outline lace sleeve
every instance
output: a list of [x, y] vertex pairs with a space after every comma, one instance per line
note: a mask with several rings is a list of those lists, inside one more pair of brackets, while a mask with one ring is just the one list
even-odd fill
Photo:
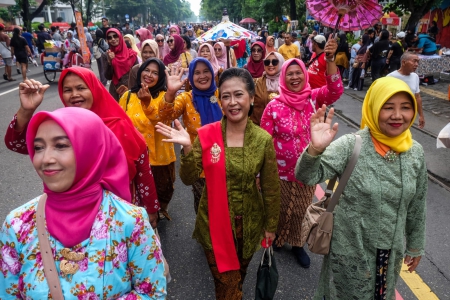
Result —
[[28, 154], [28, 151], [26, 141], [26, 135], [28, 124], [27, 125], [23, 131], [19, 132], [14, 129], [15, 125], [17, 121], [17, 115], [15, 115], [13, 119], [10, 123], [7, 129], [4, 139], [5, 144], [8, 149], [12, 151], [17, 152], [21, 154]]

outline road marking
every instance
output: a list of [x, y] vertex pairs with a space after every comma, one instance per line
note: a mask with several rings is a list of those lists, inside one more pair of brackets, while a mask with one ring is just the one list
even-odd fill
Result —
[[420, 89], [420, 91], [432, 96], [439, 98], [443, 100], [448, 100], [448, 94], [446, 94], [442, 92], [434, 90], [421, 86]]
[[439, 298], [432, 292], [430, 288], [421, 278], [415, 271], [410, 273], [406, 264], [402, 263], [402, 268], [400, 274], [401, 277], [411, 290], [418, 299], [419, 300], [439, 300]]
[[17, 87], [15, 88], [10, 90], [2, 93], [0, 93], [0, 96], [4, 95], [19, 89], [19, 87]]
[[[430, 288], [421, 278], [415, 271], [412, 273], [409, 272], [406, 264], [402, 263], [402, 270], [401, 268], [400, 276], [405, 283], [406, 283], [409, 288], [419, 300], [439, 300], [439, 298], [432, 292]], [[319, 201], [325, 193], [321, 186], [317, 184], [315, 194]], [[404, 300], [397, 290], [396, 291], [396, 300]]]

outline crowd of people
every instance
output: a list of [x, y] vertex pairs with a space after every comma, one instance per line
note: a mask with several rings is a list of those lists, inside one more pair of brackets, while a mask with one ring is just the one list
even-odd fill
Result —
[[[58, 83], [59, 96], [64, 107], [53, 112], [36, 112], [50, 86], [26, 77], [19, 85], [20, 106], [5, 134], [5, 145], [12, 151], [28, 155], [43, 184], [43, 194], [9, 213], [0, 232], [0, 295], [2, 299], [40, 299], [58, 293], [67, 297], [86, 295], [93, 299], [165, 299], [170, 276], [157, 231], [159, 222], [177, 222], [169, 212], [177, 173], [185, 185], [192, 187], [192, 201], [196, 215], [193, 237], [202, 247], [214, 281], [216, 299], [243, 299], [242, 287], [249, 263], [263, 241], [277, 250], [288, 246], [302, 268], [310, 268], [311, 260], [302, 242], [302, 222], [308, 206], [312, 204], [317, 184], [342, 174], [351, 156], [357, 134], [362, 138], [361, 154], [336, 209], [330, 252], [324, 258], [318, 288], [313, 299], [390, 299], [394, 297], [401, 264], [405, 262], [410, 272], [414, 271], [424, 254], [427, 175], [423, 149], [412, 137], [410, 128], [419, 114], [420, 126], [424, 124], [416, 75], [417, 55], [403, 50], [404, 34], [399, 33], [399, 46], [389, 44], [389, 32], [381, 30], [376, 41], [370, 30], [362, 36], [359, 47], [348, 47], [345, 34], [325, 37], [317, 32], [285, 33], [277, 37], [264, 33], [265, 38], [250, 44], [246, 41], [209, 41], [199, 45], [194, 39], [203, 31], [198, 27], [178, 26], [142, 28], [137, 30], [112, 28], [106, 16], [91, 42], [98, 65], [98, 75], [84, 67], [69, 67], [63, 71]], [[339, 100], [344, 91], [343, 79], [349, 68], [350, 78], [360, 78], [370, 60], [373, 82], [366, 95], [362, 110], [361, 130], [333, 141], [339, 127], [332, 123], [334, 109], [325, 108]], [[387, 58], [395, 69], [388, 77], [380, 78]], [[174, 143], [183, 146], [177, 159]], [[41, 250], [45, 241], [49, 244], [50, 252]], [[308, 49], [311, 55], [306, 59], [301, 49]], [[351, 79], [349, 86], [360, 84]], [[180, 170], [174, 167], [179, 158]], [[38, 225], [43, 217], [46, 225]]]

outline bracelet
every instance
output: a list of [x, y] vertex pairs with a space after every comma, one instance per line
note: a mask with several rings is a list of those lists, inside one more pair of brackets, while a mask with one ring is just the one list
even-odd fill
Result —
[[309, 146], [317, 152], [319, 152], [321, 154], [325, 151], [321, 151], [314, 147], [311, 141], [309, 144]]
[[328, 58], [324, 59], [328, 62], [334, 62], [335, 60], [335, 58], [334, 55], [332, 59], [326, 59]]

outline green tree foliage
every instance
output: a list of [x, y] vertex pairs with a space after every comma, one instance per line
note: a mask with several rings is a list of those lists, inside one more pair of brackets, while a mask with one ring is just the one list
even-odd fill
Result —
[[384, 7], [384, 11], [387, 12], [394, 11], [400, 16], [404, 12], [409, 12], [411, 15], [407, 23], [404, 28], [411, 28], [417, 26], [421, 18], [434, 7], [439, 5], [443, 0], [396, 0], [389, 3]]
[[[53, 0], [43, 0], [41, 4], [37, 6], [37, 3], [33, 0], [16, 0], [16, 5], [14, 6], [8, 7], [8, 11], [11, 18], [19, 16], [22, 18], [25, 27], [31, 28], [31, 23], [34, 18], [41, 13], [45, 6], [51, 4]], [[32, 9], [34, 11], [31, 13]]]

